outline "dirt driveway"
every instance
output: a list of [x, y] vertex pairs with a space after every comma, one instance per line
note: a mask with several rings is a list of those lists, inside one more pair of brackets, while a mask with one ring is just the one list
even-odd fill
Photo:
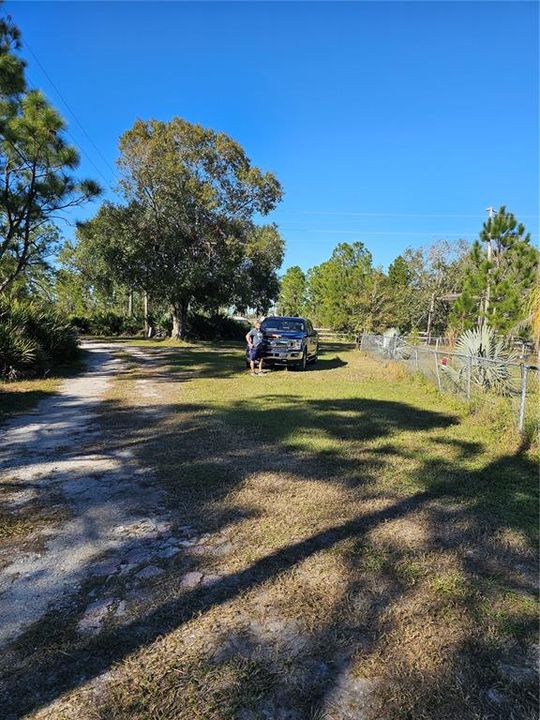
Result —
[[[134, 460], [130, 451], [117, 450], [106, 453], [95, 450], [101, 443], [98, 410], [111, 381], [122, 362], [113, 356], [109, 345], [93, 344], [86, 347], [88, 354], [88, 370], [83, 376], [64, 381], [59, 394], [42, 402], [32, 414], [18, 417], [2, 428], [2, 447], [0, 453], [0, 473], [3, 504], [15, 517], [36, 511], [36, 505], [56, 522], [37, 523], [38, 529], [0, 551], [0, 648], [14, 641], [21, 633], [51, 610], [64, 609], [77, 597], [81, 602], [80, 591], [90, 577], [105, 577], [151, 560], [154, 552], [159, 556], [167, 552], [170, 522], [162, 506], [162, 495], [152, 485], [145, 471]], [[90, 630], [98, 625], [106, 605], [89, 597], [89, 609], [80, 623]]]

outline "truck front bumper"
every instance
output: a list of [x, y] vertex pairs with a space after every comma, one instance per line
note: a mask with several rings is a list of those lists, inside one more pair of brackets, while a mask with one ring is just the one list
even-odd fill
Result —
[[266, 362], [274, 364], [294, 364], [302, 362], [303, 350], [299, 349], [291, 350], [280, 350], [271, 348], [265, 353], [264, 360]]

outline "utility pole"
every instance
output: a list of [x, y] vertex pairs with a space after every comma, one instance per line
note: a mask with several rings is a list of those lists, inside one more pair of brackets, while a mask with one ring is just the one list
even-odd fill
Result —
[[[492, 258], [491, 225], [494, 215], [497, 213], [491, 205], [487, 209], [489, 221], [489, 226], [487, 252], [487, 259], [489, 264], [491, 264]], [[485, 296], [483, 312], [484, 317], [482, 320], [482, 326], [484, 324], [490, 304], [490, 295], [491, 291], [490, 282], [491, 267], [488, 271], [486, 292]]]

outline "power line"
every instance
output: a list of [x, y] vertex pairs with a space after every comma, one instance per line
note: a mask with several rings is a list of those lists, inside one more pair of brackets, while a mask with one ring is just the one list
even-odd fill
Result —
[[302, 232], [322, 234], [339, 234], [390, 235], [410, 235], [414, 236], [419, 235], [424, 235], [433, 236], [433, 235], [458, 237], [473, 236], [477, 235], [478, 231], [471, 231], [459, 233], [451, 233], [444, 231], [380, 231], [364, 230], [342, 229], [336, 229], [330, 228], [326, 229], [296, 228], [281, 226], [281, 229], [291, 232]]
[[[109, 190], [114, 191], [110, 182], [105, 176], [101, 170], [96, 164], [88, 153], [84, 149], [77, 139], [66, 126], [63, 130], [71, 139], [81, 153], [88, 161], [93, 167], [97, 174], [102, 178]], [[33, 81], [29, 74], [27, 72], [26, 74], [31, 84], [37, 86]]]
[[[429, 213], [410, 213], [362, 212], [340, 211], [328, 211], [324, 210], [320, 211], [305, 210], [299, 212], [299, 214], [308, 215], [344, 216], [373, 217], [410, 217], [453, 218], [472, 218], [477, 219], [482, 217], [481, 213], [475, 214], [453, 214], [447, 213], [443, 214]], [[540, 215], [520, 215], [519, 217], [539, 219]]]
[[[25, 45], [28, 49], [48, 81], [63, 103], [73, 117], [75, 121], [98, 155], [107, 167], [114, 175], [115, 171], [111, 164], [103, 155], [79, 119], [76, 114], [55, 83], [37, 56], [26, 41]], [[114, 192], [112, 185], [107, 179], [87, 152], [85, 152], [81, 145], [76, 139], [70, 131], [66, 128], [66, 133], [70, 136], [104, 181], [110, 190]], [[27, 72], [30, 81], [32, 82], [30, 77]]]

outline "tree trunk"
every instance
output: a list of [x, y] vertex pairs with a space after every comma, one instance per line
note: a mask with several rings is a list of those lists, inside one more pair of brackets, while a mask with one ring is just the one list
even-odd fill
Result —
[[127, 313], [130, 318], [133, 316], [133, 290], [129, 290], [128, 295], [128, 304]]
[[152, 329], [150, 325], [149, 318], [149, 299], [148, 294], [145, 290], [144, 295], [144, 331], [145, 337], [152, 337]]
[[171, 309], [172, 315], [173, 325], [171, 334], [171, 338], [182, 339], [185, 333], [188, 304], [183, 301], [178, 301], [173, 304]]
[[431, 339], [431, 330], [433, 317], [435, 306], [435, 293], [432, 293], [431, 296], [429, 309], [428, 313], [427, 328], [427, 343], [429, 346]]

